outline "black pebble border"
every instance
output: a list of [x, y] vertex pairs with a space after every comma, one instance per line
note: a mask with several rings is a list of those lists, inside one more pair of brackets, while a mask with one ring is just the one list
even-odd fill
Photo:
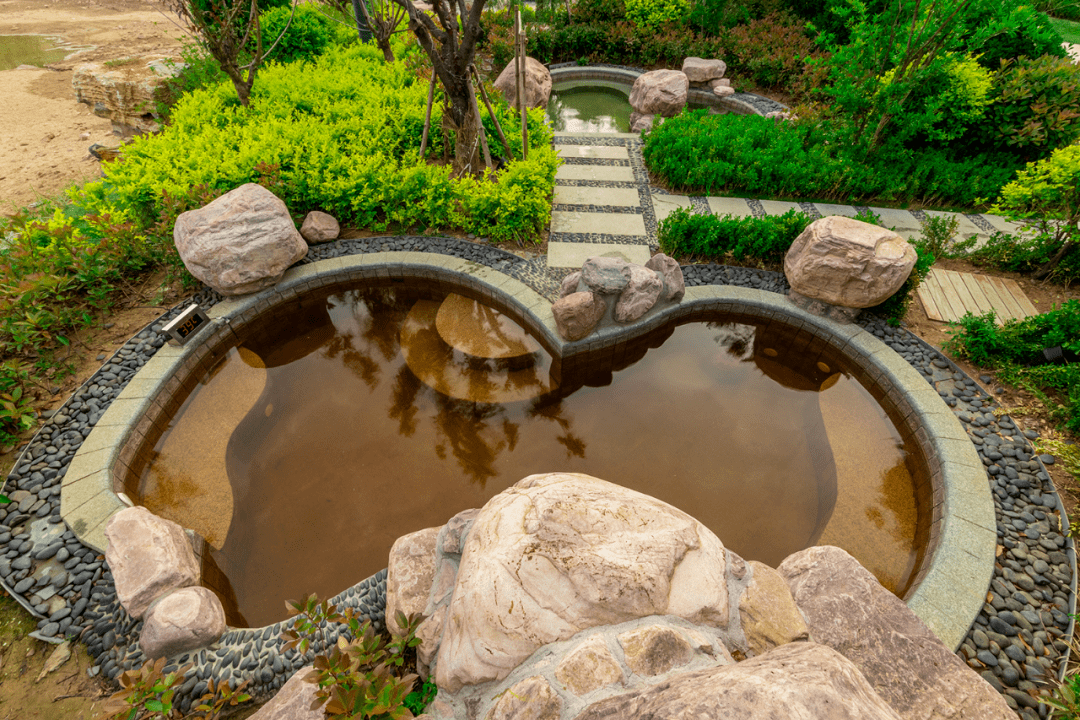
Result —
[[[863, 315], [857, 322], [899, 353], [932, 384], [961, 419], [982, 459], [995, 500], [1000, 550], [989, 598], [961, 647], [960, 656], [987, 679], [1025, 720], [1047, 717], [1047, 709], [1027, 693], [1060, 671], [1067, 654], [1071, 630], [1069, 613], [1075, 612], [1075, 550], [1062, 532], [1059, 500], [1042, 462], [1053, 462], [1049, 456], [1036, 457], [1030, 442], [1038, 436], [1032, 431], [1022, 432], [1007, 415], [997, 416], [995, 400], [945, 357], [906, 330], [891, 327], [874, 315]], [[111, 401], [165, 341], [159, 329], [187, 305], [185, 301], [130, 339], [49, 419], [25, 449], [4, 486], [13, 503], [0, 508], [0, 578], [13, 594], [40, 617], [36, 636], [57, 640], [66, 636], [83, 642], [96, 663], [92, 671], [112, 679], [145, 662], [137, 641], [143, 623], [128, 616], [117, 600], [113, 580], [102, 555], [79, 542], [60, 518], [60, 485], [71, 459]], [[210, 678], [235, 685], [247, 679], [253, 696], [264, 699], [278, 690], [293, 672], [311, 659], [282, 649], [280, 633], [289, 626], [287, 621], [258, 629], [232, 629], [210, 647], [170, 659], [169, 670], [191, 663], [194, 671], [176, 693], [177, 706], [185, 712], [203, 692]], [[387, 250], [438, 252], [517, 274], [527, 267], [536, 273], [538, 265], [501, 250], [449, 238], [410, 236], [344, 240], [313, 247], [305, 261]], [[686, 285], [732, 285], [785, 293], [789, 287], [780, 273], [712, 265], [684, 266]], [[380, 629], [384, 627], [385, 569], [335, 597], [334, 602], [357, 609]], [[191, 299], [207, 309], [221, 297], [205, 289]], [[548, 277], [545, 285], [558, 284], [556, 277]]]
[[965, 213], [964, 216], [968, 218], [973, 223], [982, 230], [991, 234], [997, 232], [997, 229], [992, 226], [981, 214]]

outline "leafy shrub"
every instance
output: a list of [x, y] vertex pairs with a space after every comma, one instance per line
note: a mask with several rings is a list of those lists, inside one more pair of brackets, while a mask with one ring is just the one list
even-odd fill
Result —
[[1080, 20], [1080, 1], [1076, 0], [1035, 0], [1034, 5], [1036, 9], [1057, 18], [1062, 18], [1072, 20]]
[[760, 87], [774, 87], [793, 83], [806, 72], [806, 64], [814, 53], [815, 45], [803, 24], [787, 13], [775, 12], [759, 19], [753, 19], [733, 27], [722, 35], [726, 51], [720, 56], [729, 62], [735, 72], [747, 75]]
[[334, 22], [310, 5], [299, 5], [294, 9], [287, 5], [263, 13], [260, 18], [260, 23], [263, 51], [270, 51], [266, 59], [286, 64], [299, 60], [310, 60], [324, 52], [332, 41]]
[[626, 18], [641, 28], [652, 29], [662, 25], [680, 21], [687, 17], [690, 9], [690, 0], [624, 0], [626, 11]]
[[[318, 208], [336, 215], [340, 221], [377, 230], [418, 225], [423, 228], [456, 227], [497, 240], [534, 238], [549, 216], [548, 204], [557, 160], [540, 110], [529, 111], [530, 149], [528, 162], [512, 161], [495, 179], [452, 178], [449, 167], [424, 163], [418, 156], [427, 86], [401, 63], [385, 63], [375, 47], [359, 45], [332, 49], [302, 74], [277, 66], [267, 67], [254, 89], [248, 110], [238, 107], [226, 88], [221, 86], [191, 94], [174, 108], [172, 125], [159, 135], [140, 138], [127, 147], [124, 162], [107, 167], [107, 184], [112, 200], [153, 218], [161, 210], [165, 197], [184, 197], [199, 185], [220, 193], [260, 178], [259, 166], [276, 166], [280, 196], [297, 215]], [[493, 98], [504, 127], [511, 127], [512, 111], [499, 94]], [[508, 134], [515, 156], [521, 155], [520, 134]], [[440, 117], [436, 109], [432, 124], [438, 128]]]
[[977, 7], [967, 20], [969, 31], [964, 41], [970, 52], [978, 54], [978, 63], [991, 70], [997, 70], [1003, 61], [1021, 57], [1036, 58], [1047, 55], [1058, 57], [1065, 57], [1061, 37], [1044, 12], [1040, 12], [1028, 5], [992, 2]]
[[889, 144], [868, 158], [848, 141], [842, 129], [827, 121], [777, 123], [758, 116], [708, 115], [701, 111], [689, 111], [667, 121], [648, 135], [643, 152], [648, 168], [673, 188], [710, 194], [738, 194], [839, 199], [843, 201], [871, 200], [901, 203], [913, 201], [971, 207], [979, 198], [992, 197], [1014, 175], [1020, 161], [1004, 153], [975, 154], [936, 148], [911, 149]]
[[574, 22], [582, 24], [611, 23], [627, 18], [627, 10], [624, 0], [578, 0], [573, 4]]
[[1080, 67], [1067, 58], [1042, 57], [1034, 59], [1023, 58], [1009, 63], [998, 72], [991, 93], [991, 104], [987, 110], [984, 133], [1001, 146], [1012, 148], [1029, 157], [1043, 157], [1055, 149], [1070, 145], [1080, 137]]
[[227, 77], [220, 65], [204, 47], [197, 43], [191, 42], [183, 45], [180, 50], [181, 62], [175, 63], [171, 60], [164, 60], [165, 64], [173, 67], [182, 66], [178, 73], [164, 82], [156, 109], [159, 114], [166, 117], [171, 113], [171, 108], [184, 94], [226, 81]]
[[[1040, 356], [1043, 349], [1060, 346], [1074, 353], [1080, 353], [1080, 301], [1069, 300], [1050, 311], [1021, 320], [1009, 320], [999, 327], [992, 312], [979, 316], [968, 313], [958, 322], [952, 324], [946, 347], [949, 351], [968, 358], [977, 365], [998, 368], [1001, 379], [1033, 391], [1040, 396], [1056, 418], [1072, 431], [1080, 431], [1080, 363], [1028, 366], [1032, 361]], [[1063, 402], [1059, 403], [1046, 394], [1057, 393]]]
[[[421, 643], [415, 636], [415, 630], [423, 618], [417, 615], [407, 618], [399, 611], [396, 619], [405, 634], [388, 639], [374, 633], [370, 620], [362, 621], [351, 607], [342, 611], [313, 595], [302, 601], [287, 602], [290, 616], [295, 618], [292, 628], [283, 633], [287, 649], [293, 649], [304, 655], [317, 644], [326, 649], [313, 662], [314, 669], [303, 679], [318, 685], [314, 707], [323, 706], [324, 713], [331, 718], [366, 718], [392, 720], [412, 717], [411, 706], [427, 705], [411, 691], [418, 675], [401, 673], [407, 654], [415, 660], [415, 648]], [[329, 624], [343, 624], [345, 631], [335, 644], [330, 642], [327, 633]]]
[[[173, 704], [173, 698], [178, 687], [183, 684], [186, 673], [192, 669], [191, 664], [165, 674], [166, 658], [148, 660], [140, 668], [124, 671], [118, 679], [121, 689], [110, 697], [96, 720], [135, 720], [139, 718], [174, 718], [180, 716], [180, 712]], [[206, 692], [192, 709], [203, 720], [217, 720], [237, 706], [252, 699], [243, 690], [250, 681], [245, 681], [234, 690], [228, 683], [216, 683], [209, 678]]]
[[912, 242], [908, 242], [915, 248], [917, 256], [916, 262], [908, 278], [898, 291], [880, 304], [867, 310], [880, 315], [893, 325], [898, 325], [906, 313], [916, 290], [928, 273], [935, 260], [934, 256], [925, 243], [921, 241]]
[[697, 215], [681, 207], [667, 217], [659, 226], [659, 243], [662, 251], [675, 256], [717, 260], [728, 257], [738, 261], [751, 259], [774, 265], [780, 263], [797, 236], [808, 226], [812, 219], [806, 214], [792, 210], [780, 216], [748, 217]]
[[943, 259], [949, 257], [949, 248], [953, 244], [959, 224], [958, 218], [953, 214], [941, 216], [929, 215], [922, 223], [922, 241], [929, 252], [937, 259]]

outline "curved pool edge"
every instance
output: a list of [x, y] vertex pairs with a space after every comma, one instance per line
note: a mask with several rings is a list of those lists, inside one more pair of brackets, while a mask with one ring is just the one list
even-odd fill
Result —
[[169, 399], [181, 385], [178, 375], [185, 375], [189, 390], [195, 376], [218, 359], [211, 349], [236, 339], [230, 325], [254, 319], [265, 310], [319, 287], [354, 280], [412, 278], [462, 287], [505, 308], [560, 358], [564, 370], [598, 350], [618, 352], [630, 337], [675, 321], [694, 319], [707, 313], [734, 310], [764, 319], [781, 318], [785, 324], [810, 328], [854, 361], [867, 361], [867, 376], [889, 387], [889, 403], [916, 429], [914, 437], [925, 453], [934, 496], [928, 553], [905, 602], [951, 650], [959, 646], [982, 607], [993, 575], [997, 538], [993, 503], [982, 463], [959, 420], [923, 377], [883, 342], [857, 325], [843, 325], [805, 313], [774, 292], [716, 285], [687, 288], [683, 303], [650, 313], [632, 327], [610, 327], [580, 342], [564, 342], [557, 333], [550, 301], [523, 282], [497, 270], [452, 256], [418, 252], [380, 252], [321, 260], [290, 269], [276, 286], [252, 295], [221, 300], [209, 310], [212, 324], [185, 347], [164, 344], [109, 406], [74, 457], [62, 481], [61, 515], [82, 542], [100, 551], [105, 547], [104, 527], [112, 515], [128, 505], [115, 490], [115, 480], [137, 461], [135, 450], [157, 419], [168, 415]]

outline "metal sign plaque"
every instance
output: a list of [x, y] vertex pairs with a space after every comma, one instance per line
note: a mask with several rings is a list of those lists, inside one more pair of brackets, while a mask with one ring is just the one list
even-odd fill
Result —
[[205, 326], [209, 325], [210, 321], [208, 317], [198, 304], [193, 303], [189, 306], [178, 316], [163, 327], [162, 332], [168, 334], [178, 345], [185, 345], [190, 339], [194, 335]]

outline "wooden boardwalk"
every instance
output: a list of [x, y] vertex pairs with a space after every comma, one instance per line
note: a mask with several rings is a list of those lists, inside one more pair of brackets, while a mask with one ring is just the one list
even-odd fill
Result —
[[1014, 280], [933, 268], [916, 290], [930, 319], [947, 322], [957, 321], [968, 312], [978, 315], [994, 310], [999, 325], [1010, 319], [1020, 319], [1038, 314], [1037, 310]]

